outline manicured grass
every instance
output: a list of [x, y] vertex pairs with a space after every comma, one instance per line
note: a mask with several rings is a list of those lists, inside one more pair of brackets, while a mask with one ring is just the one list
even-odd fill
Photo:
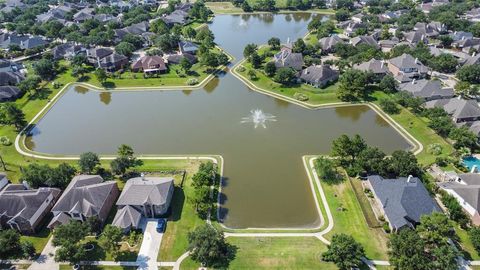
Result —
[[37, 233], [38, 234], [28, 236], [26, 235], [22, 235], [21, 238], [23, 240], [29, 241], [34, 245], [36, 253], [38, 256], [43, 250], [43, 249], [47, 243], [51, 235], [51, 231], [46, 227], [46, 223], [42, 230]]
[[[234, 6], [231, 2], [206, 2], [206, 6], [210, 8], [215, 14], [235, 14], [244, 13], [242, 9]], [[304, 11], [300, 10], [297, 11], [293, 10], [286, 10], [286, 6], [287, 0], [276, 0], [276, 7], [282, 12], [288, 13], [301, 12], [312, 12], [322, 14], [326, 14], [330, 15], [335, 13], [335, 11], [331, 9], [318, 9], [316, 8]], [[249, 5], [255, 5], [257, 2], [257, 0], [248, 0]], [[258, 13], [257, 11], [252, 13]]]
[[345, 180], [337, 184], [329, 184], [322, 182], [322, 186], [328, 201], [330, 209], [332, 213], [334, 222], [334, 226], [332, 231], [325, 237], [330, 240], [333, 235], [339, 233], [343, 233], [351, 235], [357, 241], [362, 244], [365, 250], [367, 257], [378, 260], [387, 260], [387, 236], [382, 229], [370, 229], [367, 224], [359, 203], [355, 195], [352, 187], [348, 181]]
[[[401, 107], [400, 113], [391, 115], [389, 116], [399, 124], [421, 143], [424, 147], [423, 151], [417, 155], [418, 161], [424, 166], [433, 164], [438, 156], [445, 157], [451, 156], [454, 151], [452, 145], [447, 142], [447, 141], [438, 135], [433, 130], [428, 127], [428, 119], [419, 117], [415, 115], [407, 109]], [[442, 146], [442, 153], [437, 156], [431, 154], [427, 151], [429, 145], [435, 143]], [[373, 95], [375, 104], [379, 104], [379, 99], [384, 98], [390, 98], [386, 93], [376, 91]]]
[[361, 208], [364, 216], [369, 227], [372, 228], [378, 228], [382, 226], [382, 225], [377, 219], [374, 213], [369, 200], [365, 193], [364, 194], [362, 183], [360, 180], [356, 179], [351, 179], [350, 177], [350, 183]]
[[[234, 245], [238, 248], [235, 259], [230, 264], [229, 269], [320, 269], [325, 270], [338, 268], [334, 264], [321, 261], [321, 254], [326, 251], [327, 247], [320, 241], [313, 237], [284, 237], [260, 238], [232, 237], [227, 238], [228, 242]], [[181, 269], [197, 269], [199, 265], [188, 258], [181, 265]]]
[[191, 177], [198, 169], [199, 161], [192, 161], [192, 165], [188, 167], [186, 177], [182, 188], [181, 184], [181, 180], [176, 180], [173, 198], [171, 203], [172, 213], [168, 220], [168, 221], [165, 233], [163, 237], [157, 260], [160, 261], [176, 261], [181, 255], [187, 251], [188, 243], [187, 234], [196, 227], [201, 225], [206, 222], [199, 218], [195, 211], [194, 206], [189, 199], [193, 194], [194, 190], [191, 184]]
[[466, 259], [473, 260], [480, 260], [480, 257], [478, 253], [474, 248], [467, 231], [457, 226], [455, 229], [456, 233], [459, 238], [459, 243], [463, 251], [463, 255]]
[[[87, 237], [84, 241], [85, 244], [92, 244], [96, 247], [92, 250], [86, 252], [88, 260], [93, 261], [113, 261], [115, 260], [111, 253], [110, 253], [105, 250], [99, 245], [98, 240], [93, 237]], [[129, 248], [127, 244], [122, 243], [119, 253], [117, 257], [117, 261], [136, 261], [138, 253], [140, 247], [140, 243], [133, 248]]]
[[215, 14], [228, 14], [237, 13], [241, 13], [244, 11], [240, 8], [236, 7], [230, 2], [206, 2], [206, 6], [212, 10]]
[[300, 93], [306, 95], [308, 98], [308, 103], [315, 104], [324, 104], [331, 103], [340, 102], [335, 93], [338, 87], [338, 84], [334, 84], [327, 87], [323, 89], [314, 87], [306, 84], [298, 84], [291, 86], [284, 86], [280, 84], [275, 82], [270, 78], [265, 75], [262, 70], [255, 70], [257, 78], [253, 80], [250, 80], [247, 75], [249, 71], [253, 69], [250, 63], [245, 62], [241, 65], [246, 69], [242, 72], [237, 70], [239, 74], [259, 88], [273, 93], [282, 95], [290, 98], [294, 98], [295, 93]]

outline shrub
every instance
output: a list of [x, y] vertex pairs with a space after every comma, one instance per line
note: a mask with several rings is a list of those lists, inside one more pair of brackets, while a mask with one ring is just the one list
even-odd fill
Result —
[[444, 157], [437, 157], [435, 160], [435, 162], [438, 166], [443, 167], [447, 166], [448, 164], [448, 159]]
[[428, 147], [428, 151], [429, 153], [434, 155], [438, 155], [442, 153], [442, 146], [440, 144], [434, 143], [435, 144], [430, 144]]
[[0, 138], [0, 143], [5, 146], [8, 146], [12, 144], [12, 142], [7, 138], [9, 137], [3, 136], [1, 137]]
[[243, 72], [247, 69], [243, 66], [240, 66], [236, 69], [240, 72]]
[[187, 84], [190, 85], [195, 85], [199, 83], [198, 80], [199, 79], [194, 78], [190, 78], [192, 79], [187, 80]]
[[380, 102], [380, 106], [386, 113], [391, 114], [397, 114], [399, 111], [399, 109], [396, 103], [393, 101], [389, 99], [381, 99]]
[[386, 233], [390, 233], [391, 231], [391, 230], [389, 226], [388, 222], [384, 222], [383, 225], [383, 229]]
[[294, 98], [300, 101], [308, 101], [309, 99], [310, 98], [306, 95], [302, 93], [297, 92], [294, 94]]

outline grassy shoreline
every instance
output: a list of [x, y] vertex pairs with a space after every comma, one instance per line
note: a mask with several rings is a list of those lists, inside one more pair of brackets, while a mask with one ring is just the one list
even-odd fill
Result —
[[271, 14], [278, 13], [276, 14], [295, 13], [310, 13], [330, 15], [334, 15], [335, 11], [332, 9], [319, 9], [317, 8], [305, 10], [296, 10], [286, 9], [283, 5], [277, 6], [278, 10], [274, 12], [262, 11], [245, 12], [240, 8], [235, 6], [230, 2], [205, 2], [206, 6], [212, 10], [216, 15], [233, 15], [256, 14]]

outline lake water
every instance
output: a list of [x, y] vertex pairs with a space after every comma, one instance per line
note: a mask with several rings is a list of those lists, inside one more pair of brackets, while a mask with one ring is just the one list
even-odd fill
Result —
[[[411, 147], [406, 140], [368, 106], [355, 106], [310, 110], [252, 91], [229, 73], [225, 73], [200, 90], [185, 91], [99, 92], [73, 86], [38, 123], [32, 132], [29, 146], [35, 151], [53, 154], [78, 154], [88, 151], [111, 155], [121, 143], [133, 146], [136, 153], [161, 155], [208, 154], [222, 155], [224, 159], [224, 183], [221, 204], [221, 219], [226, 226], [233, 228], [284, 228], [289, 227], [308, 228], [317, 226], [320, 222], [306, 173], [302, 163], [302, 156], [329, 152], [332, 140], [343, 134], [360, 134], [371, 144], [379, 147], [387, 152]], [[303, 36], [307, 32], [306, 25], [311, 18], [311, 14], [277, 15], [218, 15], [210, 26], [216, 37], [216, 42], [239, 60], [245, 45], [249, 43], [263, 44], [272, 36], [279, 37], [283, 42]], [[242, 118], [247, 117], [252, 109], [260, 109], [275, 116], [276, 121], [266, 122], [266, 128], [256, 127], [251, 123], [242, 123]]]

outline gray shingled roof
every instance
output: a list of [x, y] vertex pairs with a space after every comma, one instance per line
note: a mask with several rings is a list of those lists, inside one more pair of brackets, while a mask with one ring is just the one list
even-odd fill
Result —
[[371, 36], [358, 36], [351, 39], [351, 43], [353, 46], [357, 46], [361, 44], [364, 44], [378, 48], [379, 46], [375, 39]]
[[21, 96], [21, 92], [17, 87], [13, 86], [0, 86], [0, 102], [5, 101], [9, 101], [14, 100]]
[[384, 61], [375, 59], [368, 60], [370, 61], [354, 65], [353, 68], [356, 69], [363, 71], [367, 71], [371, 72], [375, 74], [385, 74], [389, 72], [387, 65]]
[[462, 119], [469, 118], [480, 117], [480, 108], [477, 102], [473, 100], [468, 100], [456, 98], [449, 99], [443, 99], [425, 102], [425, 107], [427, 108], [440, 107], [444, 109], [447, 113], [451, 115], [457, 119]]
[[396, 179], [385, 179], [378, 175], [373, 175], [368, 177], [368, 180], [371, 184], [374, 192], [380, 201], [385, 212], [385, 214], [393, 228], [398, 229], [407, 226], [416, 225], [411, 223], [411, 221], [418, 223], [422, 215], [427, 215], [433, 212], [441, 212], [440, 208], [432, 198], [420, 180], [416, 177], [412, 177], [410, 182], [407, 181], [407, 178], [403, 177]]
[[336, 44], [340, 43], [344, 43], [344, 42], [341, 38], [336, 35], [331, 35], [333, 36], [321, 38], [319, 41], [320, 47], [321, 45], [322, 50], [328, 51], [333, 49]]
[[81, 175], [73, 178], [72, 180], [56, 204], [52, 209], [52, 212], [68, 212], [75, 210], [85, 215], [83, 216], [90, 216], [98, 214], [110, 192], [116, 185], [116, 181], [110, 181], [104, 182], [100, 176], [96, 175]]
[[430, 80], [422, 79], [420, 80], [414, 80], [410, 82], [400, 84], [400, 90], [405, 91], [411, 94], [415, 97], [426, 99], [433, 98], [437, 99], [444, 98], [450, 98], [454, 96], [454, 91], [450, 88], [443, 89], [440, 80]]
[[338, 78], [338, 76], [339, 72], [331, 69], [329, 66], [323, 65], [313, 65], [301, 71], [300, 75], [300, 79], [301, 79], [306, 82], [311, 83], [319, 83], [323, 81], [330, 80]]
[[294, 53], [290, 52], [287, 50], [281, 50], [281, 51], [276, 54], [275, 54], [273, 59], [277, 68], [288, 67], [294, 68], [296, 71], [301, 70], [304, 62], [303, 61], [303, 55], [300, 53]]
[[142, 217], [142, 215], [138, 210], [131, 206], [127, 205], [118, 210], [113, 220], [112, 225], [119, 227], [123, 229], [129, 228], [131, 227], [138, 228]]
[[17, 72], [5, 71], [7, 72], [0, 72], [0, 86], [9, 85], [15, 85], [24, 80], [24, 76], [21, 74]]
[[399, 68], [406, 68], [417, 69], [419, 73], [424, 73], [428, 72], [429, 69], [425, 66], [417, 59], [408, 54], [403, 54], [400, 56], [396, 57], [389, 60], [389, 63]]
[[124, 187], [120, 196], [116, 204], [117, 206], [126, 205], [142, 205], [146, 204], [155, 205], [162, 205], [166, 203], [167, 197], [169, 190], [173, 184], [174, 178], [154, 177], [146, 177], [144, 180], [140, 177], [136, 177], [128, 180]]
[[438, 186], [444, 189], [449, 189], [454, 191], [461, 197], [469, 204], [477, 210], [480, 209], [480, 174], [474, 173], [467, 173], [458, 175], [461, 180], [467, 184], [455, 182], [446, 182], [438, 183]]

